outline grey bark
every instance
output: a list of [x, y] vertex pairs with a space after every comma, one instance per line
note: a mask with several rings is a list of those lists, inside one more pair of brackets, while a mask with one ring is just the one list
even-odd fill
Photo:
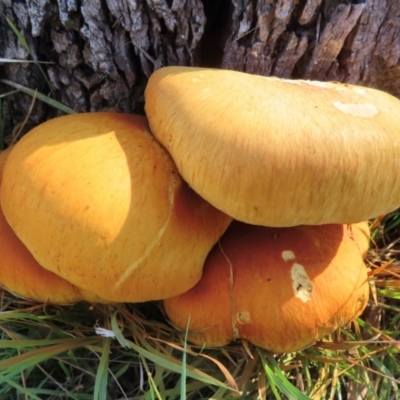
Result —
[[[0, 63], [0, 78], [16, 82], [45, 94], [51, 94], [50, 85], [54, 88], [54, 96], [61, 102], [79, 112], [105, 110], [143, 113], [143, 91], [148, 77], [154, 69], [167, 65], [188, 65], [209, 66], [288, 78], [300, 78], [348, 82], [382, 89], [400, 97], [400, 1], [394, 0], [155, 0], [0, 0], [0, 57], [12, 60], [31, 60], [52, 62], [41, 66], [50, 80], [48, 85], [37, 65], [20, 62]], [[8, 134], [20, 122], [24, 120], [31, 105], [32, 98], [20, 92], [2, 97], [4, 131]], [[53, 108], [36, 100], [25, 129], [57, 114]], [[12, 30], [6, 17], [13, 23], [28, 43], [30, 51], [26, 50]], [[3, 95], [13, 90], [6, 84], [0, 82], [0, 90]]]

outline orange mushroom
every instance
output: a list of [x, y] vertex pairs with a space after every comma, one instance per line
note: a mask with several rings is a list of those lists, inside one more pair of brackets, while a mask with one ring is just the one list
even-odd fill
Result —
[[[41, 267], [24, 245], [17, 237], [8, 224], [0, 207], [0, 285], [10, 292], [20, 297], [41, 302], [45, 302], [55, 304], [64, 304], [73, 303], [84, 300], [92, 302], [105, 302], [103, 299], [87, 291], [82, 290], [51, 272]], [[3, 169], [12, 148], [8, 149], [0, 153], [0, 185], [1, 187]]]
[[336, 225], [302, 226], [290, 228], [270, 228], [234, 222], [211, 252], [206, 261], [202, 279], [194, 288], [179, 296], [164, 300], [166, 314], [174, 325], [184, 330], [190, 320], [188, 339], [196, 344], [208, 346], [222, 346], [235, 339], [244, 339], [274, 352], [285, 352], [296, 351], [311, 345], [360, 315], [368, 301], [369, 287], [367, 280], [367, 270], [363, 262], [363, 252], [366, 240], [361, 236], [361, 246], [358, 242], [360, 235], [351, 233], [359, 226]]
[[122, 302], [139, 302], [172, 297], [188, 290], [200, 280], [204, 261], [208, 253], [233, 219], [213, 207], [191, 190], [181, 178], [174, 163], [165, 150], [152, 136], [145, 117], [113, 113], [87, 113], [65, 116], [48, 121], [33, 129], [16, 144], [5, 166], [1, 191], [1, 202], [6, 219], [16, 234], [42, 266], [76, 285], [111, 301]]
[[369, 88], [334, 82], [291, 80], [260, 76], [227, 70], [185, 67], [164, 67], [152, 73], [145, 91], [146, 112], [152, 132], [172, 156], [182, 176], [196, 192], [216, 207], [236, 219], [251, 224], [280, 227], [337, 223], [342, 224], [361, 222], [389, 212], [400, 206], [400, 179], [397, 150], [400, 140], [400, 100], [384, 92]]

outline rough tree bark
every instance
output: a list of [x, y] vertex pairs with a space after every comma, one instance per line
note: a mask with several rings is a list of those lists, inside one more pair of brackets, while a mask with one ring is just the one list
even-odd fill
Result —
[[[4, 80], [14, 81], [48, 95], [52, 85], [57, 99], [78, 112], [104, 110], [143, 113], [143, 92], [147, 78], [153, 70], [166, 65], [196, 65], [238, 70], [259, 74], [283, 77], [341, 81], [380, 88], [400, 97], [400, 1], [394, 0], [0, 0], [0, 58], [12, 60], [31, 60], [51, 62], [42, 66], [51, 84], [47, 83], [36, 64], [23, 62], [0, 62], [0, 73], [4, 130], [8, 135], [14, 126], [25, 118], [31, 105], [31, 98], [20, 92], [4, 96], [13, 89]], [[26, 128], [56, 114], [55, 110], [36, 100]], [[29, 51], [22, 45], [12, 28], [10, 21], [29, 44]]]

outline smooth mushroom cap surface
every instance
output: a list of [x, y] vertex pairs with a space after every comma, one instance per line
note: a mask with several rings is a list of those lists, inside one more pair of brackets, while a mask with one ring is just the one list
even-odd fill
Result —
[[367, 257], [370, 246], [370, 242], [371, 238], [369, 225], [370, 224], [366, 221], [358, 223], [349, 225], [349, 235], [354, 237], [355, 242], [359, 248], [360, 252], [364, 260]]
[[188, 339], [194, 343], [211, 347], [224, 345], [235, 339], [243, 339], [274, 352], [284, 352], [297, 351], [311, 345], [360, 315], [367, 303], [369, 294], [369, 285], [367, 281], [367, 272], [357, 239], [347, 225], [302, 226], [290, 228], [271, 228], [248, 225], [234, 221], [207, 258], [202, 279], [194, 288], [179, 296], [163, 301], [166, 314], [174, 325], [185, 331], [190, 316]]
[[[68, 304], [80, 301], [98, 302], [102, 303], [106, 301], [87, 291], [82, 290], [55, 274], [41, 267], [23, 244], [17, 237], [8, 224], [0, 206], [0, 285], [13, 294], [26, 299], [53, 304]], [[3, 169], [12, 148], [8, 148], [0, 153], [0, 188], [1, 186]]]
[[238, 220], [252, 224], [278, 227], [337, 223], [341, 224], [360, 222], [389, 212], [400, 206], [400, 180], [398, 155], [400, 144], [400, 100], [384, 92], [368, 88], [339, 83], [280, 79], [253, 75], [234, 71], [185, 67], [164, 67], [152, 73], [145, 91], [145, 109], [152, 132], [170, 153], [183, 177], [195, 191], [216, 207]]
[[48, 121], [33, 129], [16, 144], [5, 166], [1, 191], [1, 202], [6, 219], [16, 234], [42, 266], [82, 288], [114, 302], [136, 302], [161, 299], [179, 294], [194, 286], [201, 277], [204, 261], [209, 251], [225, 230], [232, 219], [213, 207], [197, 195], [181, 178], [171, 158], [149, 131], [145, 117], [113, 113], [87, 113], [65, 116]]

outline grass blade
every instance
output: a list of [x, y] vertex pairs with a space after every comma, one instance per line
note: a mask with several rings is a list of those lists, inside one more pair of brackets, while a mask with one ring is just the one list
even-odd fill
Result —
[[[111, 327], [118, 341], [123, 338], [121, 345], [127, 347], [128, 347], [136, 352], [141, 356], [173, 372], [180, 374], [182, 371], [182, 366], [180, 362], [172, 356], [162, 353], [155, 349], [151, 351], [147, 350], [124, 338], [117, 324], [116, 318], [111, 318]], [[231, 389], [231, 388], [217, 379], [196, 368], [187, 365], [186, 375], [192, 378], [203, 382], [210, 385]]]
[[79, 347], [96, 343], [99, 339], [77, 339], [65, 343], [59, 344], [46, 348], [37, 349], [5, 360], [0, 361], [0, 386], [10, 379], [11, 379], [22, 371], [26, 369], [34, 366], [59, 354]]
[[[13, 23], [8, 17], [5, 17], [8, 24], [15, 34], [22, 45], [31, 57], [34, 58], [34, 56], [25, 38], [24, 37]], [[55, 97], [53, 86], [49, 80], [46, 74], [39, 63], [35, 60], [34, 61], [35, 63], [38, 67], [48, 86], [53, 97]]]
[[110, 350], [111, 338], [106, 338], [108, 339], [103, 339], [103, 350], [100, 361], [97, 371], [96, 375], [94, 391], [94, 395], [93, 400], [107, 400], [107, 392], [108, 374], [109, 358]]
[[72, 114], [76, 113], [76, 111], [53, 99], [41, 93], [14, 82], [10, 81], [6, 79], [0, 79], [0, 83], [1, 82], [33, 97], [36, 96], [36, 98], [53, 107], [68, 114]]
[[181, 382], [181, 400], [186, 400], [186, 373], [187, 353], [186, 354], [187, 346], [187, 341], [190, 322], [190, 316], [189, 316], [185, 333], [184, 344], [184, 349], [182, 357], [182, 361]]
[[[258, 352], [262, 361], [268, 379], [272, 389], [277, 399], [280, 399], [280, 397], [276, 392], [276, 388], [278, 388], [280, 392], [286, 396], [290, 399], [303, 400], [311, 400], [311, 398], [299, 391], [296, 387], [291, 384], [283, 374], [279, 366], [273, 356], [267, 353], [265, 357], [263, 350], [258, 348]], [[267, 358], [269, 363], [272, 367], [271, 369], [267, 362]]]

